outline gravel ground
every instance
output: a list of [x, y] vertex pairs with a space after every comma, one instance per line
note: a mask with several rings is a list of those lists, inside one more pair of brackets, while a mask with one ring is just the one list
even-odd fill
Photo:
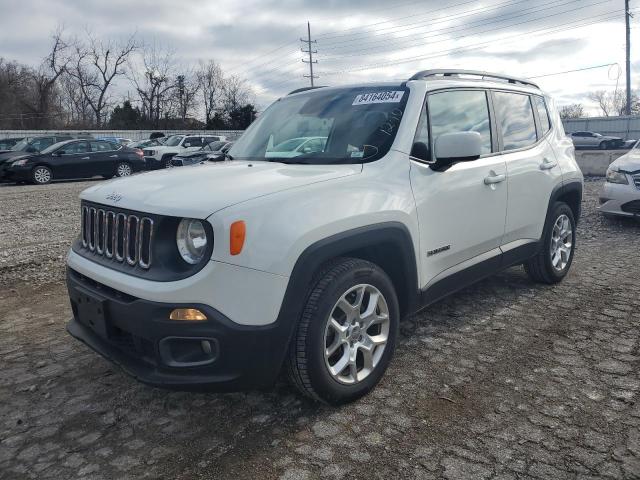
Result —
[[558, 479], [640, 478], [640, 282], [640, 223], [609, 221], [595, 213], [600, 180], [586, 183], [584, 211], [573, 269], [562, 284], [551, 287], [530, 283], [520, 267], [511, 269], [436, 304], [407, 323], [395, 357], [380, 387], [356, 404], [331, 409], [300, 398], [284, 381], [270, 392], [217, 395], [168, 392], [140, 385], [66, 334], [63, 327], [70, 314], [62, 280], [64, 251], [77, 231], [77, 194], [87, 183], [0, 188], [0, 324], [0, 479], [51, 478], [306, 479], [337, 478]]

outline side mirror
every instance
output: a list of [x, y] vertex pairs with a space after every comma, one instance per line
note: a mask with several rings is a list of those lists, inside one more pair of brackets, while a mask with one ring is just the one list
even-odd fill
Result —
[[471, 161], [479, 158], [482, 151], [482, 139], [480, 133], [476, 132], [454, 132], [452, 133], [443, 134], [436, 138], [435, 143], [435, 157], [438, 162], [445, 162], [452, 163], [458, 161]]

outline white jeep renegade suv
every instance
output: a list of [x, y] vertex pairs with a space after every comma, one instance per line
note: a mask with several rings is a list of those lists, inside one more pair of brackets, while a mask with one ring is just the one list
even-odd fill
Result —
[[[302, 393], [331, 404], [353, 401], [379, 383], [393, 355], [401, 319], [476, 281], [513, 265], [523, 264], [532, 280], [551, 284], [562, 280], [571, 266], [584, 181], [552, 101], [530, 82], [481, 72], [424, 71], [401, 83], [303, 89], [278, 100], [258, 118], [230, 150], [229, 161], [135, 176], [93, 186], [81, 194], [82, 232], [68, 255], [68, 288], [74, 316], [67, 331], [144, 383], [171, 388], [225, 390], [269, 387], [284, 368]], [[275, 147], [292, 138], [319, 137], [318, 147], [282, 157], [273, 154]]]

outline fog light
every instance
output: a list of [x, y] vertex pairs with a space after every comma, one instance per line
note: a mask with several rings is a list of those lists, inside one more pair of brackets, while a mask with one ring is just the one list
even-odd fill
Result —
[[187, 308], [181, 308], [177, 309], [174, 309], [169, 316], [170, 320], [187, 321], [203, 321], [207, 320], [206, 315], [197, 309]]

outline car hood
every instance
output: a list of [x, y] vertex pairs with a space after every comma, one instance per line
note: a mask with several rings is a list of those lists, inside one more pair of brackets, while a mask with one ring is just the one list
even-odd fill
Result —
[[635, 149], [633, 150], [614, 161], [611, 165], [617, 168], [626, 172], [633, 172], [640, 171], [640, 149]]
[[221, 209], [244, 201], [298, 187], [339, 178], [360, 173], [363, 169], [361, 164], [343, 165], [288, 165], [280, 163], [261, 161], [256, 162], [233, 161], [220, 163], [209, 163], [189, 168], [175, 168], [146, 173], [101, 183], [82, 192], [80, 199], [117, 207], [150, 213], [183, 217], [204, 218]]
[[16, 160], [28, 157], [34, 156], [34, 153], [29, 153], [21, 151], [6, 151], [8, 152], [0, 153], [0, 163], [3, 163], [9, 160]]
[[197, 151], [193, 152], [187, 153], [182, 153], [173, 158], [188, 158], [201, 156], [205, 156], [209, 153], [212, 153], [210, 152]]

